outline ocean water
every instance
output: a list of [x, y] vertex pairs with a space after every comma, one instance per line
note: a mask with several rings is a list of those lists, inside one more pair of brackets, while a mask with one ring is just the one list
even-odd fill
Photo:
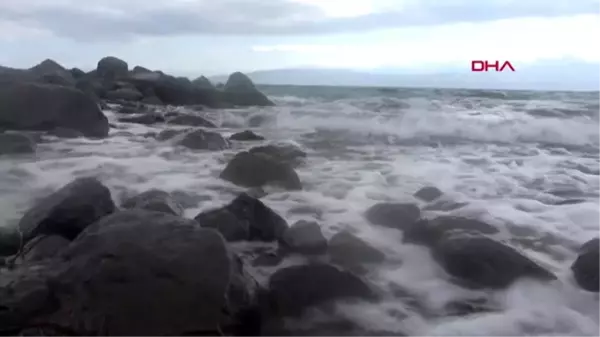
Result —
[[[327, 237], [343, 229], [350, 229], [386, 253], [389, 261], [371, 271], [367, 277], [389, 294], [384, 302], [374, 305], [340, 305], [340, 314], [369, 330], [418, 335], [599, 335], [598, 295], [580, 290], [574, 283], [569, 268], [580, 244], [599, 235], [599, 93], [525, 92], [429, 89], [380, 90], [373, 88], [309, 87], [280, 86], [260, 88], [276, 103], [276, 107], [206, 111], [201, 113], [220, 125], [219, 131], [225, 136], [248, 128], [263, 135], [271, 142], [296, 144], [309, 154], [305, 165], [297, 169], [304, 186], [304, 190], [291, 192], [271, 188], [262, 200], [292, 223], [302, 219], [319, 221]], [[146, 135], [165, 127], [118, 123], [110, 137], [102, 140], [54, 139], [40, 145], [35, 156], [0, 156], [0, 225], [11, 226], [34, 200], [80, 176], [95, 175], [111, 188], [116, 199], [152, 188], [164, 189], [191, 200], [185, 215], [192, 217], [203, 210], [223, 205], [244, 189], [218, 179], [218, 175], [233, 154], [258, 143], [235, 144], [233, 149], [220, 152], [202, 152], [174, 147]], [[423, 247], [401, 243], [401, 232], [369, 225], [364, 219], [363, 212], [375, 203], [385, 201], [414, 201], [412, 194], [420, 188], [434, 184], [445, 192], [447, 202], [466, 202], [467, 206], [449, 211], [432, 211], [424, 215], [452, 214], [476, 217], [497, 226], [501, 231], [499, 239], [505, 240], [557, 274], [560, 280], [550, 284], [522, 280], [506, 290], [492, 292], [467, 290], [454, 285]], [[493, 312], [456, 317], [443, 314], [447, 303], [484, 298], [496, 305]], [[399, 287], [418, 302], [418, 308], [394, 294]], [[107, 109], [109, 120], [116, 121], [115, 113]]]

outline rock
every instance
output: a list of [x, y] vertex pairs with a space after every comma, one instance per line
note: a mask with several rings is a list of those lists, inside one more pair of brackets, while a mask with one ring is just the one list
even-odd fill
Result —
[[161, 141], [165, 141], [176, 137], [176, 136], [192, 131], [188, 129], [167, 129], [160, 132], [159, 133], [156, 137], [157, 140]]
[[19, 222], [19, 227], [26, 242], [37, 235], [60, 235], [70, 240], [74, 239], [79, 233], [89, 225], [114, 211], [115, 207], [109, 190], [95, 178], [78, 178], [52, 194], [42, 199], [26, 212]]
[[271, 242], [272, 241], [281, 240], [288, 226], [287, 222], [279, 215], [259, 200], [244, 193], [242, 193], [229, 204], [221, 208], [200, 213], [195, 219], [202, 227], [213, 228], [217, 230], [229, 241], [242, 241], [242, 240]]
[[323, 254], [327, 252], [328, 244], [327, 240], [324, 236], [318, 223], [301, 220], [297, 222], [285, 231], [281, 244], [285, 249], [291, 252], [310, 255], [313, 254]]
[[443, 192], [436, 187], [432, 186], [426, 186], [428, 187], [424, 187], [419, 190], [413, 195], [414, 197], [423, 201], [429, 202], [433, 201], [437, 199], [443, 195]]
[[124, 78], [128, 76], [128, 64], [124, 61], [115, 57], [110, 56], [103, 58], [98, 62], [96, 71], [96, 75], [100, 78], [107, 80], [115, 80], [120, 78]]
[[108, 121], [94, 100], [84, 94], [80, 90], [59, 86], [23, 83], [8, 85], [0, 85], [0, 127], [19, 130], [51, 130], [61, 126], [82, 132], [87, 137], [106, 137], [109, 130]]
[[298, 265], [281, 269], [276, 272], [270, 277], [266, 301], [269, 305], [269, 311], [274, 316], [297, 316], [302, 314], [306, 309], [339, 300], [349, 299], [366, 300], [373, 300], [377, 297], [373, 289], [358, 277], [351, 273], [327, 264], [308, 264], [306, 265]]
[[197, 150], [201, 150], [218, 151], [228, 149], [230, 146], [229, 142], [218, 133], [216, 132], [206, 131], [201, 129], [197, 129], [190, 132], [184, 134], [175, 142], [179, 145], [192, 149]]
[[67, 327], [80, 335], [217, 335], [219, 326], [222, 320], [226, 294], [231, 274], [231, 263], [224, 240], [216, 231], [199, 228], [194, 221], [163, 213], [140, 210], [130, 210], [116, 213], [104, 218], [86, 229], [68, 248], [63, 257], [67, 266], [55, 279], [56, 289], [55, 296], [64, 305], [46, 319], [62, 327]]
[[249, 130], [245, 130], [245, 131], [233, 134], [234, 135], [230, 136], [230, 140], [241, 141], [258, 141], [265, 140], [265, 138]]
[[132, 73], [135, 74], [153, 73], [152, 72], [152, 71], [144, 67], [140, 66], [136, 66], [132, 69]]
[[37, 147], [35, 142], [28, 136], [20, 133], [9, 132], [7, 133], [0, 133], [0, 155], [24, 154], [31, 153], [35, 153]]
[[199, 127], [216, 128], [217, 126], [213, 123], [206, 119], [202, 117], [193, 115], [179, 115], [175, 117], [168, 120], [168, 124], [179, 125]]
[[67, 128], [59, 127], [49, 132], [49, 134], [53, 135], [59, 138], [76, 138], [83, 137], [83, 133], [79, 132], [81, 131], [74, 130]]
[[77, 80], [75, 84], [75, 88], [77, 88], [96, 102], [100, 102], [100, 97], [105, 97], [106, 91], [102, 84], [96, 80], [86, 77]]
[[349, 269], [358, 272], [364, 272], [363, 265], [370, 264], [381, 263], [386, 259], [385, 254], [351, 233], [347, 231], [341, 231], [334, 235], [329, 242], [329, 253], [332, 262]]
[[81, 78], [85, 77], [85, 72], [78, 68], [72, 68], [70, 71], [72, 77], [76, 80], [80, 79]]
[[162, 212], [179, 216], [183, 215], [183, 208], [172, 197], [170, 193], [156, 189], [152, 189], [130, 198], [124, 201], [121, 206], [126, 209], [144, 209], [146, 210]]
[[19, 233], [17, 229], [12, 227], [4, 226], [0, 226], [0, 257], [4, 256], [8, 256], [16, 254], [21, 246], [21, 238]]
[[421, 214], [419, 207], [417, 205], [409, 203], [379, 203], [368, 209], [365, 214], [366, 219], [373, 224], [381, 226], [403, 230], [412, 225], [420, 218]]
[[219, 93], [215, 90], [209, 90], [197, 87], [191, 83], [188, 79], [182, 78], [177, 78], [157, 72], [150, 73], [139, 73], [131, 75], [128, 81], [134, 84], [140, 92], [146, 92], [151, 89], [155, 96], [165, 104], [174, 105], [182, 105], [203, 104], [212, 107], [218, 107], [222, 100]]
[[571, 268], [574, 278], [579, 286], [583, 289], [592, 292], [599, 292], [599, 286], [600, 282], [599, 273], [599, 263], [600, 252], [599, 239], [595, 238], [583, 244], [577, 258], [572, 265]]
[[147, 108], [143, 105], [136, 105], [134, 106], [122, 106], [117, 109], [116, 112], [120, 114], [143, 114], [149, 112]]
[[262, 93], [258, 90], [247, 76], [240, 72], [236, 72], [231, 74], [223, 89], [226, 101], [238, 106], [273, 106], [274, 104]]
[[288, 144], [271, 144], [269, 145], [259, 146], [251, 148], [249, 152], [254, 154], [261, 153], [272, 157], [278, 161], [283, 163], [287, 163], [293, 167], [299, 166], [307, 156], [306, 153], [296, 146]]
[[42, 76], [46, 74], [50, 74], [54, 73], [63, 72], [67, 70], [62, 66], [53, 60], [49, 59], [46, 59], [39, 64], [29, 69], [29, 71], [36, 75], [37, 76]]
[[268, 116], [260, 114], [256, 115], [255, 115], [248, 118], [248, 126], [251, 127], [255, 128], [260, 127], [270, 122], [272, 123], [274, 120], [273, 116]]
[[121, 88], [119, 89], [107, 92], [105, 96], [106, 98], [107, 99], [116, 100], [120, 99], [130, 101], [138, 101], [142, 99], [143, 97], [142, 93], [140, 93], [137, 89], [133, 88]]
[[147, 96], [142, 99], [141, 102], [145, 104], [152, 105], [163, 105], [164, 103], [157, 97], [153, 95], [151, 96]]
[[48, 73], [40, 76], [37, 82], [45, 84], [50, 84], [71, 87], [75, 86], [76, 82], [72, 75], [67, 70], [62, 72], [52, 73]]
[[70, 244], [70, 241], [63, 237], [58, 235], [42, 235], [34, 238], [26, 244], [23, 250], [23, 261], [35, 262], [56, 257]]
[[258, 153], [240, 152], [234, 156], [220, 175], [221, 178], [240, 186], [249, 187], [259, 187], [270, 184], [280, 186], [289, 190], [299, 190], [303, 188], [300, 179], [295, 171], [289, 164], [280, 162], [270, 156]]
[[158, 123], [164, 123], [165, 119], [161, 114], [157, 113], [148, 113], [136, 116], [126, 117], [119, 118], [119, 122], [135, 123], [140, 124], [146, 125], [150, 125]]
[[212, 84], [209, 79], [204, 76], [201, 76], [196, 79], [192, 81], [193, 84], [199, 87], [207, 89], [215, 89], [215, 88]]
[[422, 219], [418, 221], [404, 230], [404, 234], [403, 241], [407, 243], [420, 244], [432, 247], [444, 236], [450, 234], [474, 234], [491, 235], [499, 233], [498, 229], [492, 225], [486, 223], [479, 220], [469, 218], [454, 216], [442, 216], [432, 219]]
[[445, 270], [462, 284], [475, 289], [480, 288], [505, 289], [518, 279], [523, 278], [531, 278], [543, 281], [553, 281], [557, 277], [511, 247], [487, 237], [479, 235], [472, 236], [466, 235], [445, 235], [432, 249], [432, 255]]
[[467, 202], [463, 202], [450, 199], [450, 198], [441, 197], [425, 205], [422, 209], [424, 211], [442, 211], [447, 212], [451, 211], [467, 206], [468, 204]]

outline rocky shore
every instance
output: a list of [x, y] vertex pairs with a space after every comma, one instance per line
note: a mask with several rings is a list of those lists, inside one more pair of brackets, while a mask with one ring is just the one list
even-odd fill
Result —
[[[273, 185], [292, 191], [302, 190], [303, 183], [295, 170], [305, 162], [307, 154], [295, 146], [258, 145], [233, 156], [222, 168], [219, 178], [248, 189], [222, 207], [203, 211], [191, 218], [183, 215], [187, 206], [169, 192], [153, 189], [118, 202], [109, 188], [96, 177], [78, 178], [30, 206], [16, 227], [0, 226], [0, 335], [391, 335], [387, 330], [366, 329], [336, 315], [336, 304], [382, 301], [385, 291], [368, 276], [374, 267], [387, 263], [387, 253], [343, 229], [327, 239], [318, 222], [302, 221], [291, 223], [261, 201], [264, 186]], [[226, 137], [215, 131], [215, 123], [189, 111], [211, 109], [274, 105], [244, 74], [234, 73], [222, 87], [213, 86], [204, 76], [192, 81], [136, 66], [130, 71], [127, 63], [111, 56], [98, 61], [97, 69], [89, 73], [76, 69], [66, 69], [50, 59], [28, 70], [0, 68], [0, 156], [33, 153], [46, 136], [105, 138], [112, 126], [102, 110], [115, 109], [120, 122], [163, 126], [160, 132], [146, 135], [157, 142], [168, 142], [192, 151], [220, 151], [231, 148], [234, 142], [262, 141], [264, 137], [248, 130]], [[402, 233], [400, 244], [422, 245], [455, 284], [466, 289], [506, 289], [522, 278], [546, 283], [559, 282], [556, 274], [526, 254], [493, 237], [499, 229], [479, 220], [454, 216], [425, 217], [424, 211], [438, 207], [461, 207], [441, 203], [444, 193], [433, 186], [415, 192], [413, 203], [380, 203], [364, 209], [364, 226], [377, 226]], [[574, 281], [585, 291], [598, 293], [599, 246], [597, 237], [584, 244], [571, 268]], [[466, 315], [495, 309], [485, 302], [454, 303], [445, 310], [448, 315]], [[418, 298], [401, 288], [395, 289], [395, 300], [419, 307]], [[306, 325], [305, 317], [317, 310], [325, 317]], [[170, 110], [171, 106], [186, 106], [186, 110]]]

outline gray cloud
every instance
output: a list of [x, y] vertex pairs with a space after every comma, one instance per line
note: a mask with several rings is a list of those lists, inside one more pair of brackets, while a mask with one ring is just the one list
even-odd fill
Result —
[[[361, 31], [383, 28], [440, 24], [456, 22], [476, 22], [529, 16], [550, 17], [583, 14], [597, 14], [600, 0], [443, 0], [424, 0], [409, 2], [398, 0], [398, 9], [351, 18], [329, 18], [316, 7], [288, 0], [129, 0], [96, 0], [82, 5], [83, 0], [1, 0], [0, 5], [0, 20], [7, 20], [48, 30], [57, 35], [79, 40], [112, 40], [125, 39], [135, 36], [166, 36], [192, 34], [270, 35], [314, 34]], [[399, 6], [408, 2], [409, 6]]]

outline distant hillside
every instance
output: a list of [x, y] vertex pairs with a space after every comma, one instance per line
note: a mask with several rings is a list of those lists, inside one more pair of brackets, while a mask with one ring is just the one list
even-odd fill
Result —
[[[289, 69], [269, 70], [246, 73], [255, 83], [275, 85], [281, 84], [298, 85], [366, 86], [407, 87], [438, 87], [492, 89], [526, 89], [549, 90], [600, 90], [599, 75], [600, 68], [599, 64], [576, 62], [555, 62], [526, 67], [515, 66], [516, 72], [501, 72], [473, 73], [468, 69], [449, 69], [445, 72], [433, 73], [419, 73], [404, 71], [400, 69], [378, 69], [371, 72], [363, 72], [344, 69]], [[227, 81], [227, 76], [216, 76], [211, 78], [215, 83]]]

